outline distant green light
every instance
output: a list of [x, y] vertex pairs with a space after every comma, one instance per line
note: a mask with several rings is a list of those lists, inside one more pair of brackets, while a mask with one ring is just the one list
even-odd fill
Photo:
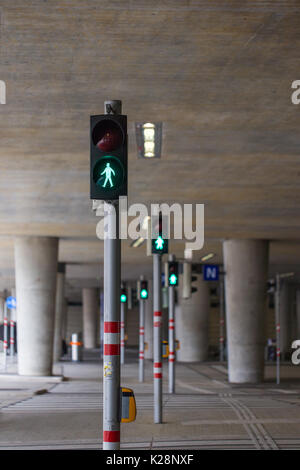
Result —
[[159, 250], [163, 250], [164, 244], [165, 243], [161, 236], [159, 236], [155, 241], [156, 249]]
[[127, 296], [125, 294], [121, 294], [120, 299], [122, 303], [126, 303], [127, 300]]
[[140, 295], [142, 299], [144, 299], [148, 298], [148, 291], [146, 289], [142, 289]]
[[169, 277], [169, 284], [172, 285], [176, 285], [177, 283], [177, 276], [175, 274], [171, 274]]

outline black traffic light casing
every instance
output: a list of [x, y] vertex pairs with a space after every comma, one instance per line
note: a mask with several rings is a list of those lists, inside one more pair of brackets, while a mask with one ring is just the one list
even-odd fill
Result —
[[[198, 288], [191, 285], [191, 293], [195, 292], [199, 289]], [[193, 275], [191, 275], [191, 283], [197, 280], [197, 276]]]
[[148, 281], [144, 280], [141, 280], [140, 283], [140, 287], [139, 298], [142, 300], [144, 300], [148, 299], [149, 294], [148, 291]]
[[178, 286], [178, 270], [179, 272], [178, 266], [178, 262], [176, 261], [169, 261], [168, 264], [168, 285], [171, 286]]
[[123, 115], [106, 114], [104, 115], [96, 115], [90, 117], [90, 198], [97, 200], [114, 200], [127, 195], [128, 165], [127, 167], [128, 153], [127, 124], [127, 116]]
[[158, 223], [155, 231], [158, 235], [157, 234], [156, 238], [152, 238], [152, 254], [167, 254], [168, 252], [168, 238], [163, 238], [162, 216], [162, 213], [159, 213]]
[[127, 292], [126, 288], [121, 288], [120, 299], [121, 303], [127, 303]]

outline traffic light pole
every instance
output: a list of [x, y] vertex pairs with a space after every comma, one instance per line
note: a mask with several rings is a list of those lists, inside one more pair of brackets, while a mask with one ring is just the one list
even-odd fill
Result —
[[[144, 344], [145, 346], [144, 339], [145, 317], [145, 302], [146, 301], [141, 298], [140, 297], [139, 304], [139, 382], [144, 382]], [[144, 278], [142, 275], [140, 278], [142, 281]]]
[[[104, 359], [103, 370], [103, 450], [116, 450], [120, 449], [120, 296], [121, 274], [121, 242], [119, 236], [119, 201], [104, 203], [104, 209], [107, 225], [107, 231], [104, 238], [104, 348], [103, 355]], [[121, 101], [105, 102], [105, 113], [109, 113], [112, 107], [116, 114], [121, 114]]]
[[275, 317], [276, 331], [276, 384], [280, 384], [280, 353], [281, 355], [280, 346], [280, 286], [280, 275], [276, 273], [276, 280], [275, 301], [275, 313], [276, 319]]
[[3, 333], [4, 337], [3, 340], [4, 348], [4, 352], [5, 370], [6, 370], [7, 353], [8, 347], [8, 323], [7, 304], [5, 299], [4, 310], [4, 329]]
[[[169, 393], [174, 394], [175, 392], [175, 362], [176, 358], [175, 345], [175, 287], [169, 284], [169, 332], [168, 336], [169, 350], [169, 356], [168, 360], [169, 368]], [[169, 261], [174, 261], [175, 259], [174, 255], [169, 255]]]
[[161, 332], [162, 321], [161, 302], [161, 254], [153, 254], [153, 306], [154, 310], [153, 327], [154, 366], [154, 423], [162, 423], [162, 355]]
[[221, 275], [220, 278], [219, 284], [220, 292], [220, 323], [219, 328], [220, 326], [219, 337], [219, 345], [220, 357], [220, 361], [224, 361], [224, 279]]
[[175, 392], [175, 362], [176, 358], [175, 345], [175, 286], [169, 286], [169, 344], [169, 356], [168, 360], [169, 364], [169, 393], [174, 394]]
[[122, 365], [125, 363], [125, 307], [126, 303], [125, 302], [121, 302], [121, 322], [120, 327], [121, 325], [120, 332], [120, 342], [121, 346], [120, 351], [120, 361]]

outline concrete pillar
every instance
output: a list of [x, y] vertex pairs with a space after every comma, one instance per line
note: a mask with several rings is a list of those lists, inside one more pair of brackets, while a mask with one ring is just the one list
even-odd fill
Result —
[[197, 274], [197, 281], [193, 281], [193, 287], [197, 287], [197, 291], [193, 293], [189, 299], [183, 299], [182, 294], [183, 275], [179, 275], [179, 286], [177, 292], [178, 303], [175, 307], [175, 336], [180, 342], [180, 348], [176, 353], [177, 360], [183, 362], [196, 362], [206, 360], [208, 356], [209, 330], [209, 321], [210, 299], [209, 283], [203, 280], [202, 274]]
[[153, 281], [148, 279], [148, 298], [145, 304], [145, 321], [144, 340], [146, 344], [147, 349], [145, 349], [144, 354], [145, 359], [153, 359]]
[[4, 317], [5, 301], [5, 296], [6, 295], [2, 294], [0, 296], [0, 324], [3, 324], [4, 322]]
[[63, 324], [64, 304], [65, 282], [65, 267], [64, 263], [59, 263], [56, 282], [56, 290], [55, 313], [54, 338], [53, 353], [53, 361], [55, 362], [60, 360], [62, 353], [62, 334]]
[[288, 282], [283, 280], [281, 283], [280, 292], [279, 312], [280, 326], [280, 348], [283, 360], [291, 350], [292, 325], [291, 302], [291, 290]]
[[47, 376], [52, 375], [53, 346], [54, 330], [55, 300], [58, 250], [58, 238], [50, 237], [29, 236], [15, 238], [15, 259], [16, 293], [18, 305], [18, 333], [17, 337], [18, 353], [18, 371], [20, 375]]
[[297, 338], [294, 339], [300, 339], [300, 289], [296, 291], [296, 309], [297, 327]]
[[264, 366], [265, 329], [266, 311], [266, 291], [268, 267], [268, 242], [260, 240], [226, 240], [223, 245], [225, 278], [226, 318], [228, 349], [228, 362], [229, 382], [238, 383], [255, 383], [263, 380]]
[[96, 348], [97, 342], [97, 317], [99, 314], [98, 288], [84, 288], [82, 292], [83, 296], [83, 343], [85, 348]]

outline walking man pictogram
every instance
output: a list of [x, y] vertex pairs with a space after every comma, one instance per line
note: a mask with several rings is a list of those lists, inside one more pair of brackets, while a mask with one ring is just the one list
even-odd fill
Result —
[[112, 175], [115, 176], [115, 172], [110, 166], [110, 162], [106, 163], [106, 167], [101, 174], [101, 175], [105, 175], [105, 180], [103, 185], [102, 186], [102, 187], [106, 187], [106, 185], [109, 181], [110, 185], [110, 187], [113, 187], [114, 185], [112, 181]]

